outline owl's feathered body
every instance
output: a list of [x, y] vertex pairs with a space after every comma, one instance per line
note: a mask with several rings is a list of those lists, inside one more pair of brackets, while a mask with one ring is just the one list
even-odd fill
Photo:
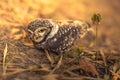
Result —
[[31, 37], [30, 37], [33, 42], [34, 46], [39, 49], [46, 49], [53, 52], [62, 53], [70, 50], [71, 48], [77, 40], [82, 38], [87, 33], [90, 26], [88, 23], [79, 21], [66, 21], [62, 22], [60, 21], [44, 20], [36, 20], [32, 22], [28, 25], [28, 29], [30, 33], [31, 32], [34, 34], [35, 30], [41, 27], [46, 27], [51, 29], [46, 35], [45, 34], [43, 39], [39, 41], [32, 39], [34, 35], [31, 36], [30, 34]]

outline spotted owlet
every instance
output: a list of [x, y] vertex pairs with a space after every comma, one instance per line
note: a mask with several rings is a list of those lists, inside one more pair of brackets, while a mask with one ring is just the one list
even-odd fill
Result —
[[30, 23], [29, 23], [27, 31], [28, 31], [28, 35], [30, 39], [31, 39], [35, 47], [39, 49], [45, 49], [52, 52], [58, 53], [62, 53], [70, 50], [74, 44], [77, 40], [82, 38], [88, 31], [90, 27], [90, 24], [86, 22], [80, 21], [57, 21], [46, 19], [39, 19], [35, 20]]

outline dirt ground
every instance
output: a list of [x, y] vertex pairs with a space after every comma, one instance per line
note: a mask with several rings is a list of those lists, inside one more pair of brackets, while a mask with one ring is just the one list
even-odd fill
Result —
[[[93, 0], [89, 1], [85, 0], [67, 0], [69, 1], [61, 0], [1, 0], [0, 3], [0, 58], [0, 80], [120, 80], [120, 21], [120, 8], [119, 6], [120, 0], [113, 0], [109, 1], [105, 0]], [[97, 42], [97, 46], [95, 46], [95, 41], [96, 37], [95, 32], [89, 32], [85, 37], [85, 38], [80, 41], [81, 45], [77, 48], [76, 48], [69, 52], [62, 55], [58, 55], [51, 53], [47, 53], [46, 51], [40, 50], [35, 49], [31, 42], [27, 39], [25, 30], [24, 30], [27, 26], [29, 22], [38, 18], [48, 19], [63, 20], [80, 20], [87, 21], [91, 23], [91, 18], [94, 13], [100, 13], [102, 17], [102, 19], [99, 25], [97, 25], [98, 29]], [[95, 26], [93, 26], [94, 31], [95, 30]]]

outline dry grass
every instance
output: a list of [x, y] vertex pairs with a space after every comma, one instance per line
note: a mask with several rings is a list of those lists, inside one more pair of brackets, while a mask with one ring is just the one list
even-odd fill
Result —
[[[119, 80], [120, 78], [120, 37], [119, 39], [120, 22], [119, 24], [120, 19], [119, 12], [120, 14], [119, 4], [119, 0], [109, 2], [104, 0], [89, 1], [81, 0], [71, 0], [67, 1], [61, 0], [1, 0], [0, 3], [0, 79], [3, 80], [85, 80], [83, 79], [92, 80]], [[63, 55], [57, 55], [50, 53], [42, 51], [36, 50], [33, 46], [31, 42], [27, 39], [25, 29], [29, 22], [37, 18], [50, 18], [58, 20], [70, 20], [81, 19], [89, 22], [94, 12], [98, 12], [102, 14], [102, 19], [101, 23], [98, 27], [98, 42], [97, 46], [98, 50], [96, 55], [95, 46], [95, 33], [89, 33], [84, 39], [79, 42], [81, 42], [81, 46], [76, 48], [73, 50]]]
[[3, 69], [2, 67], [3, 71], [2, 73], [4, 73], [2, 75], [4, 76], [6, 74], [7, 64], [6, 66], [6, 61], [7, 51], [8, 47], [7, 44], [6, 44], [3, 55]]

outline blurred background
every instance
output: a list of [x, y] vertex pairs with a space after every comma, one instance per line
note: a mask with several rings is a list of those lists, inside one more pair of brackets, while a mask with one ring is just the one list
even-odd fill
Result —
[[91, 22], [91, 18], [94, 13], [99, 13], [102, 15], [102, 19], [101, 23], [98, 27], [102, 34], [105, 34], [118, 42], [119, 41], [120, 41], [119, 35], [120, 33], [120, 9], [119, 5], [120, 1], [118, 0], [110, 0], [112, 1], [104, 0], [94, 0], [90, 1], [86, 0], [67, 0], [69, 1], [61, 0], [1, 0], [0, 3], [0, 27], [4, 27], [5, 26], [9, 27], [16, 26], [25, 26], [31, 21], [37, 18], [43, 18], [61, 20], [68, 20], [66, 19], [72, 20], [76, 20], [78, 19]]

